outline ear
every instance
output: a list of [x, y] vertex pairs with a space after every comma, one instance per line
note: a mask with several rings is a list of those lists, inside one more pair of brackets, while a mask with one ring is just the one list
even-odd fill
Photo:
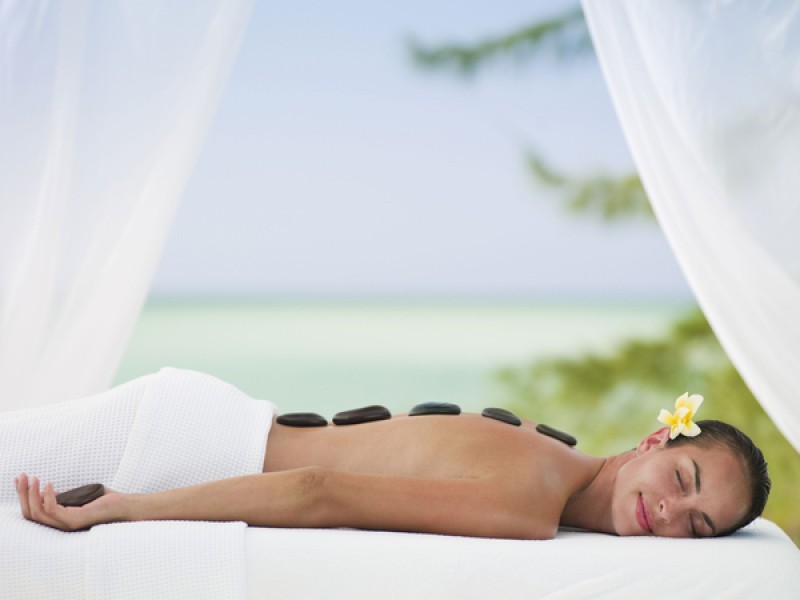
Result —
[[669, 439], [670, 429], [669, 427], [664, 427], [652, 433], [645, 438], [637, 445], [636, 452], [638, 454], [642, 454], [654, 448], [663, 448]]

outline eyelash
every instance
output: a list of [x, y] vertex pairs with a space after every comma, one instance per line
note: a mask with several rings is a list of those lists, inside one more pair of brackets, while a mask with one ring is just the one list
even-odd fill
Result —
[[[694, 520], [690, 516], [690, 532], [692, 537], [699, 537], [698, 533], [694, 524]], [[685, 486], [679, 470], [676, 470], [675, 475], [678, 482], [682, 491], [685, 492]]]

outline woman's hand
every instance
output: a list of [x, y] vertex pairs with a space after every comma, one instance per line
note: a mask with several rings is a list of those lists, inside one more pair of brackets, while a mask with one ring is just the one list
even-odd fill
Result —
[[65, 507], [58, 504], [53, 486], [49, 482], [41, 491], [39, 480], [35, 477], [29, 477], [24, 473], [14, 479], [22, 513], [26, 519], [65, 531], [75, 531], [89, 528], [94, 525], [123, 520], [125, 500], [125, 495], [107, 490], [103, 496], [81, 507]]

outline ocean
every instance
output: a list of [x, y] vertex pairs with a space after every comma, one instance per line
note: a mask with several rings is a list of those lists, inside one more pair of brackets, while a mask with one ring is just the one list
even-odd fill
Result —
[[337, 411], [372, 404], [383, 404], [394, 412], [405, 412], [416, 403], [432, 401], [457, 403], [467, 412], [501, 404], [493, 376], [500, 367], [523, 366], [539, 358], [609, 351], [624, 339], [655, 337], [667, 331], [673, 321], [689, 309], [688, 303], [573, 303], [299, 302], [188, 301], [149, 301], [134, 332], [116, 378], [115, 384], [169, 366], [200, 370], [227, 380], [252, 396], [277, 402], [282, 412], [311, 411], [330, 417]]

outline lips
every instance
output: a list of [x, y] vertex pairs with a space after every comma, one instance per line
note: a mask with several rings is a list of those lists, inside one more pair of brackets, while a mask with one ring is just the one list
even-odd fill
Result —
[[653, 534], [651, 523], [644, 502], [642, 494], [638, 496], [636, 507], [636, 518], [638, 523], [643, 530], [649, 534]]

